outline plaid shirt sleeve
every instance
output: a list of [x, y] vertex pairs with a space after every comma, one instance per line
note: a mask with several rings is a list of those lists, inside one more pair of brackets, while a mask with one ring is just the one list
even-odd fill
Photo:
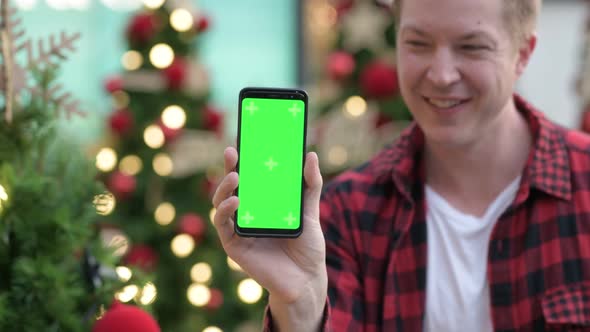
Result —
[[347, 205], [340, 195], [336, 191], [339, 185], [331, 185], [324, 191], [320, 204], [320, 218], [326, 242], [326, 261], [328, 277], [328, 302], [330, 309], [325, 331], [362, 331], [364, 316], [362, 289], [360, 279], [361, 273], [359, 265], [358, 252], [355, 245], [358, 241], [355, 237], [355, 229], [350, 223], [350, 218], [346, 218], [349, 214], [346, 209]]

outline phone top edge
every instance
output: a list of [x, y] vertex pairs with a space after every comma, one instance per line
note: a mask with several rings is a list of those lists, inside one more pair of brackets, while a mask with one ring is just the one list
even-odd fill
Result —
[[247, 98], [247, 95], [252, 94], [258, 95], [273, 94], [285, 94], [300, 95], [301, 99], [306, 101], [308, 99], [308, 95], [306, 91], [302, 89], [294, 88], [281, 88], [259, 87], [246, 87], [241, 89], [239, 95], [240, 99]]

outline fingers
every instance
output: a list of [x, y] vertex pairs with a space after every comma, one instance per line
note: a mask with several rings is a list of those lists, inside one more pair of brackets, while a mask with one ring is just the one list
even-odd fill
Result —
[[239, 204], [239, 200], [236, 196], [232, 196], [227, 199], [223, 201], [218, 205], [214, 218], [214, 225], [217, 231], [222, 244], [225, 245], [233, 237], [234, 233], [234, 223], [232, 219]]
[[235, 172], [231, 172], [225, 176], [220, 183], [217, 188], [213, 197], [212, 201], [215, 208], [217, 208], [220, 203], [230, 197], [238, 186], [238, 174]]
[[224, 152], [224, 167], [226, 176], [223, 179], [218, 186], [213, 197], [212, 202], [215, 208], [224, 200], [231, 196], [232, 192], [237, 188], [238, 180], [237, 173], [233, 172], [236, 166], [237, 162], [237, 150], [232, 147], [227, 147]]
[[319, 162], [317, 154], [314, 152], [307, 153], [304, 171], [304, 176], [306, 185], [306, 189], [304, 201], [304, 209], [315, 219], [319, 219], [319, 203], [323, 182], [319, 167]]
[[233, 147], [227, 147], [224, 152], [224, 162], [225, 174], [227, 174], [234, 170], [235, 170], [237, 164], [238, 156], [237, 150]]
[[236, 167], [238, 157], [237, 150], [232, 147], [227, 147], [224, 152], [224, 167], [226, 175], [219, 184], [213, 197], [212, 202], [216, 210], [214, 218], [214, 225], [217, 231], [222, 244], [224, 244], [232, 238], [234, 234], [234, 225], [232, 218], [239, 204], [239, 200], [233, 193], [238, 185], [238, 174], [234, 171]]

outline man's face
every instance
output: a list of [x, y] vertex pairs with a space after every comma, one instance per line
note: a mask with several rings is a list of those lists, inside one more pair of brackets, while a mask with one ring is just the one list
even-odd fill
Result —
[[511, 37], [504, 27], [502, 12], [502, 0], [413, 0], [404, 2], [401, 13], [397, 52], [398, 70], [402, 95], [417, 122], [429, 141], [454, 146], [460, 146], [472, 143], [489, 128], [502, 125], [501, 115], [508, 109], [515, 83], [524, 68], [529, 53], [514, 44]]

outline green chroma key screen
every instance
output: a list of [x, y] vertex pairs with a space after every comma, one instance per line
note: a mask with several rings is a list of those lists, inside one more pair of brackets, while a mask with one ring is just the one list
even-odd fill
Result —
[[238, 194], [240, 203], [237, 214], [237, 225], [242, 228], [295, 229], [299, 228], [300, 223], [302, 180], [302, 167], [304, 146], [305, 106], [302, 100], [256, 98], [246, 98], [242, 100], [240, 139], [239, 176]]

